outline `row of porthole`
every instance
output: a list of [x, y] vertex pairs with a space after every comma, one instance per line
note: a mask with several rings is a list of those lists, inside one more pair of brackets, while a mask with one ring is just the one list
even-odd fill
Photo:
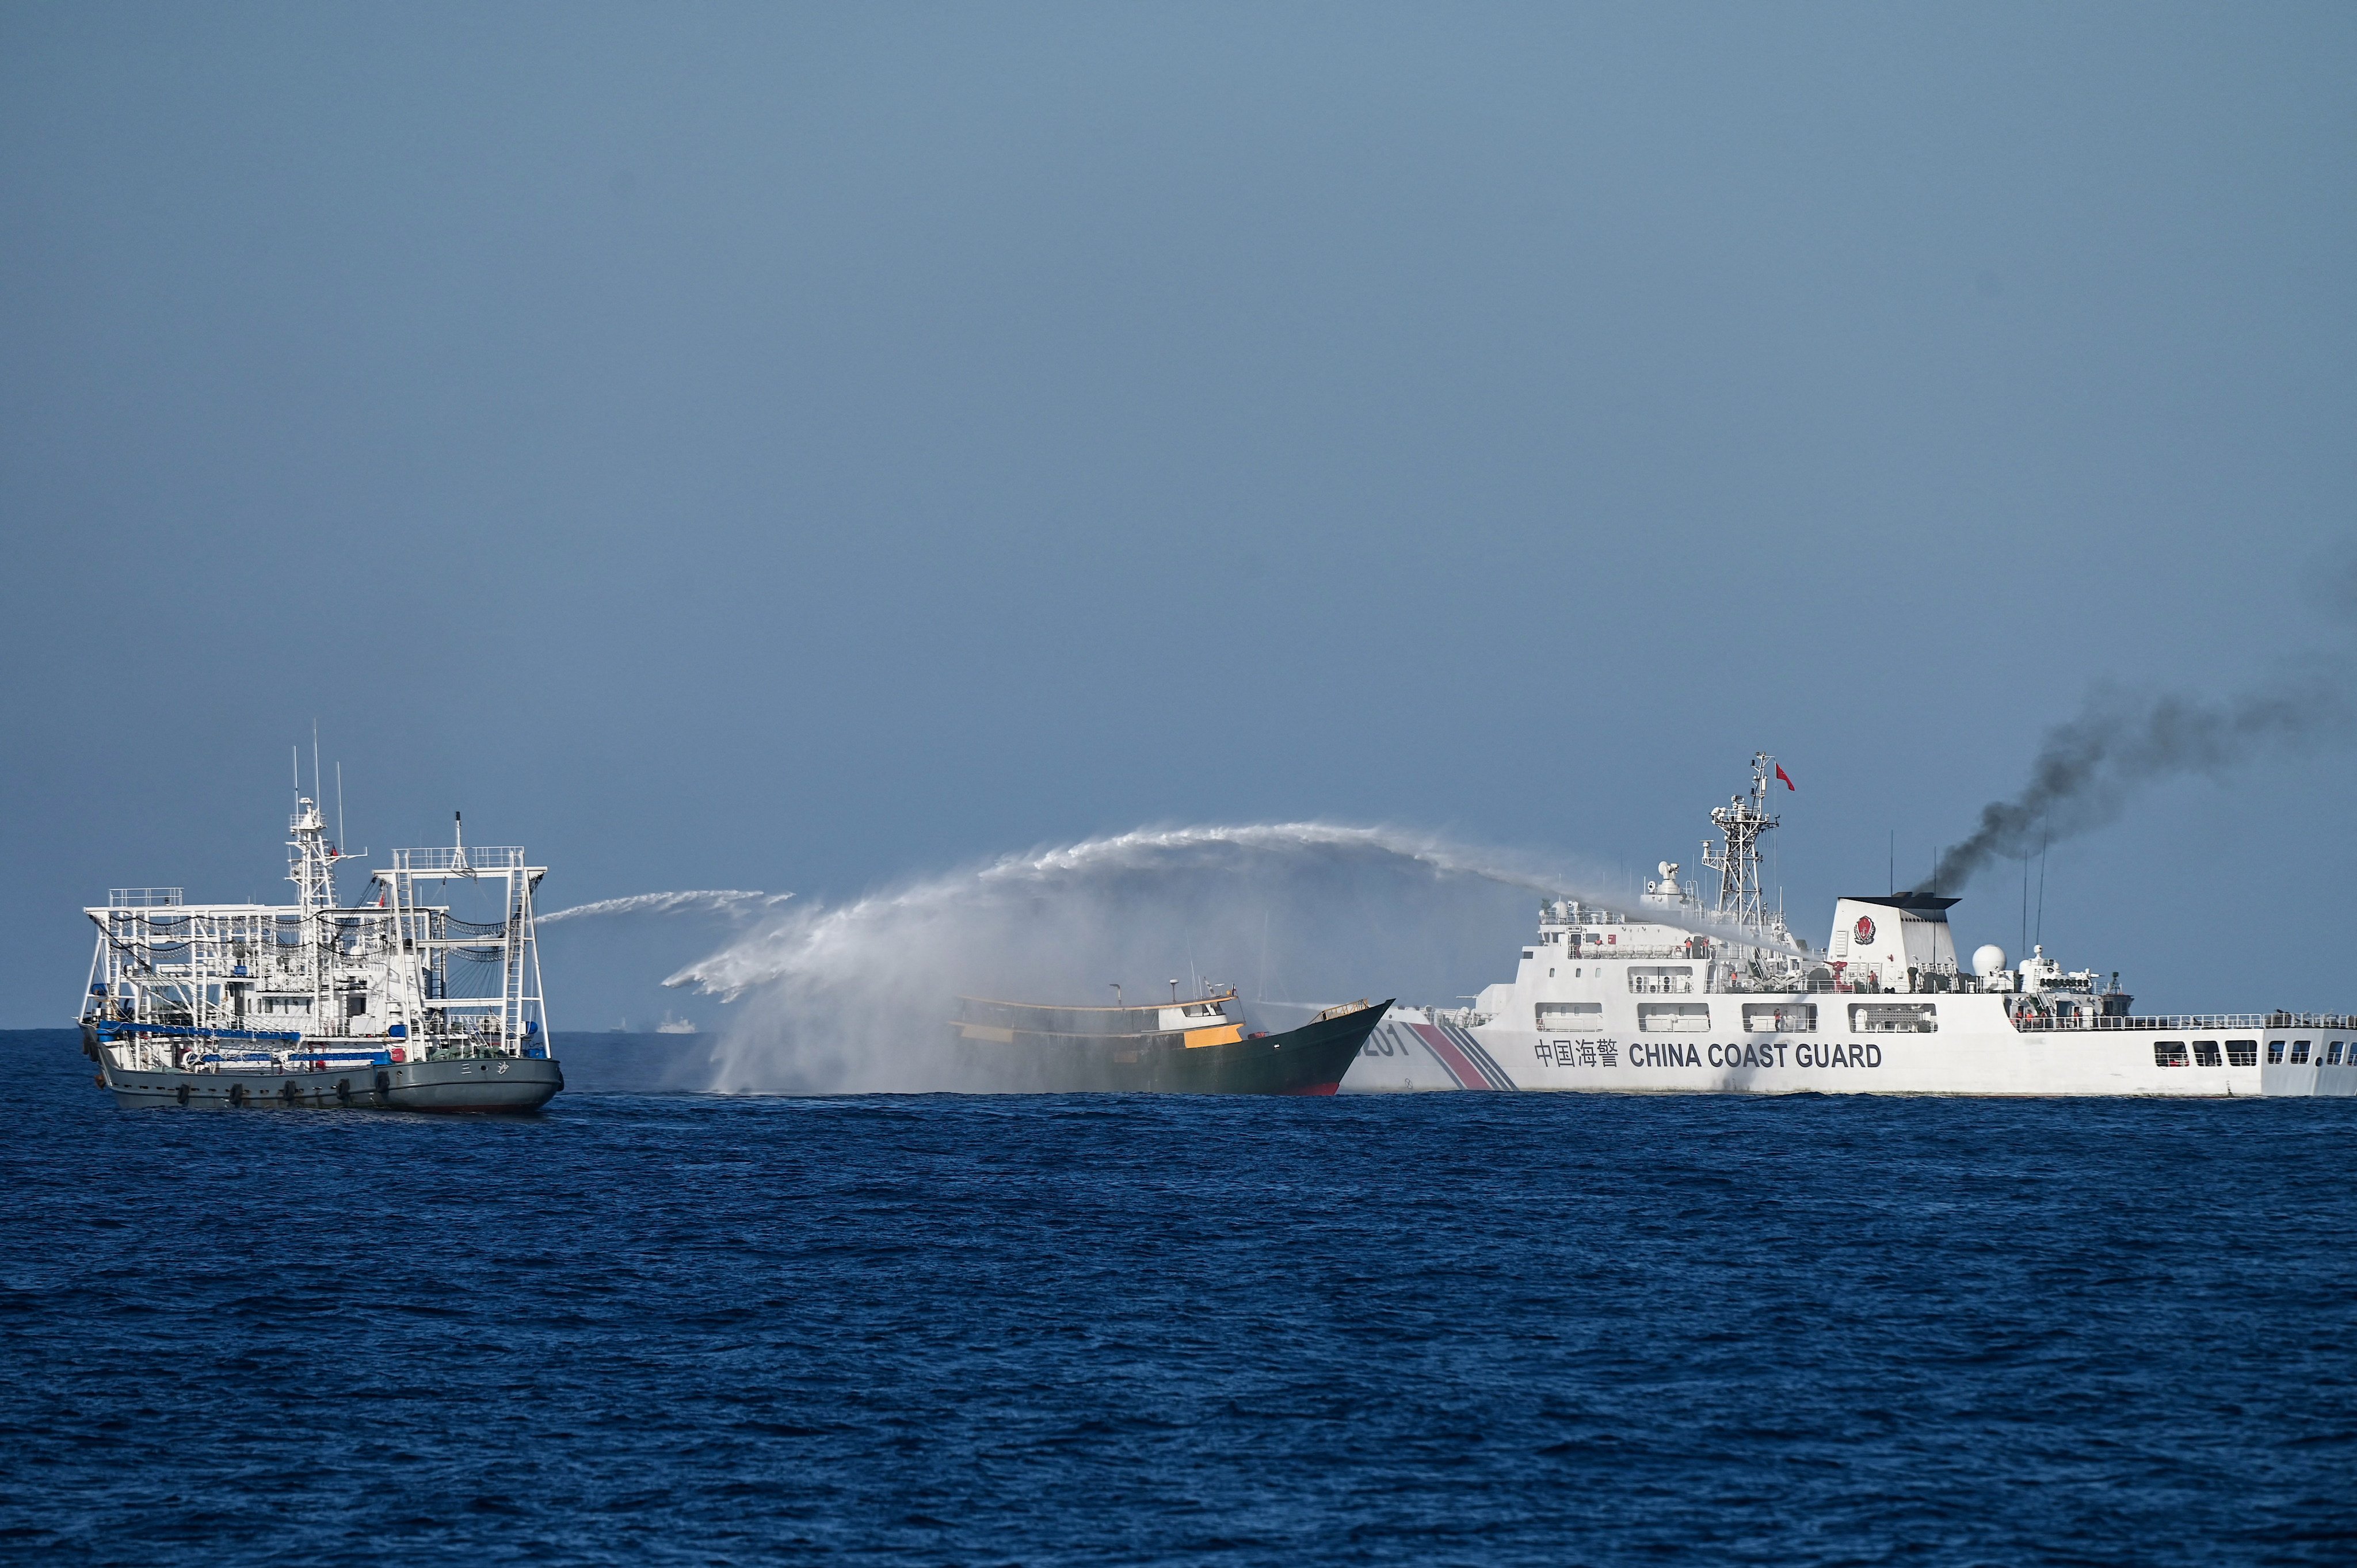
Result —
[[[2254, 1039], [2231, 1039], [2224, 1042], [2224, 1058], [2222, 1063], [2219, 1041], [2197, 1040], [2192, 1042], [2190, 1065], [2205, 1067], [2229, 1066], [2244, 1067], [2256, 1065], [2258, 1042]], [[2179, 1040], [2159, 1040], [2155, 1042], [2154, 1058], [2157, 1067], [2181, 1067], [2189, 1065], [2187, 1042]]]
[[[2314, 1057], [2314, 1065], [2344, 1065], [2344, 1041], [2335, 1040], [2324, 1043], [2322, 1050]], [[2311, 1060], [2311, 1042], [2308, 1040], [2294, 1040], [2289, 1043], [2288, 1065], [2309, 1065]], [[2267, 1044], [2267, 1060], [2270, 1065], [2286, 1064], [2286, 1041], [2271, 1039]], [[2357, 1063], [2357, 1048], [2352, 1048], [2346, 1060]]]
[[[2189, 1065], [2206, 1067], [2256, 1065], [2258, 1041], [2250, 1039], [2224, 1041], [2224, 1060], [2221, 1060], [2220, 1043], [2213, 1040], [2193, 1040]], [[2268, 1065], [2311, 1065], [2311, 1040], [2269, 1040], [2266, 1058]], [[2157, 1040], [2154, 1047], [2155, 1063], [2161, 1068], [2189, 1066], [2188, 1043], [2180, 1040]], [[2357, 1047], [2336, 1040], [2328, 1042], [2313, 1058], [2313, 1065], [2357, 1065]]]

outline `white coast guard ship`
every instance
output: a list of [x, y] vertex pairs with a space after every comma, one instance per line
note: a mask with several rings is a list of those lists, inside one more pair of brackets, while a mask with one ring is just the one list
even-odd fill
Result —
[[1755, 756], [1751, 790], [1710, 813], [1719, 837], [1705, 845], [1704, 863], [1720, 880], [1711, 905], [1674, 863], [1663, 862], [1632, 915], [1566, 899], [1547, 902], [1512, 981], [1488, 986], [1468, 1009], [1394, 1007], [1345, 1076], [1344, 1093], [1458, 1089], [1664, 1092], [1850, 1092], [2045, 1095], [2239, 1096], [2357, 1094], [2357, 1016], [2286, 1013], [2136, 1015], [2131, 997], [2091, 971], [2066, 972], [2040, 947], [2015, 968], [1995, 944], [1977, 949], [1969, 972], [1960, 967], [1947, 915], [1959, 899], [1918, 892], [1838, 899], [1827, 948], [1818, 951], [1795, 940], [1760, 896], [1759, 840], [1779, 822], [1767, 809], [1776, 761]]
[[[533, 895], [545, 869], [528, 865], [521, 847], [452, 847], [393, 851], [391, 867], [373, 873], [374, 902], [341, 908], [334, 884], [337, 864], [347, 856], [326, 839], [321, 811], [298, 795], [288, 843], [294, 905], [186, 904], [179, 888], [113, 889], [106, 906], [84, 910], [99, 930], [81, 1021], [84, 1047], [120, 1105], [226, 1109], [359, 1107], [447, 1112], [526, 1111], [543, 1105], [564, 1086], [543, 1013]], [[422, 897], [428, 886], [458, 879], [500, 888], [501, 918], [470, 924]]]

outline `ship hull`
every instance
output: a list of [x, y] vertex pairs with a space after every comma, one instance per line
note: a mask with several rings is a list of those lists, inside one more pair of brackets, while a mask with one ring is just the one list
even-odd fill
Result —
[[1279, 1034], [1191, 1047], [1179, 1044], [1141, 1044], [1134, 1037], [1031, 1034], [1021, 1030], [990, 1031], [1004, 1039], [967, 1033], [963, 1041], [976, 1079], [1010, 1092], [1139, 1092], [1325, 1096], [1336, 1092], [1364, 1043], [1383, 1015], [1387, 1002]]
[[[1371, 1037], [1344, 1083], [1344, 1093], [1429, 1090], [1546, 1090], [1602, 1093], [1881, 1094], [2035, 1097], [2253, 1098], [2357, 1096], [2357, 1031], [2309, 1024], [2189, 1023], [2146, 1029], [2017, 1031], [2006, 1024], [1933, 1034], [1693, 1035], [1674, 1036], [1612, 1032], [1576, 1036], [1454, 1023], [1416, 1009], [1390, 1016]], [[2222, 1040], [2249, 1041], [2258, 1060], [2246, 1064], [2197, 1059]]]
[[539, 1111], [565, 1086], [559, 1063], [545, 1058], [487, 1058], [414, 1062], [320, 1071], [149, 1071], [105, 1067], [98, 1077], [120, 1107], [205, 1110], [320, 1110], [358, 1109], [459, 1113], [519, 1113]]

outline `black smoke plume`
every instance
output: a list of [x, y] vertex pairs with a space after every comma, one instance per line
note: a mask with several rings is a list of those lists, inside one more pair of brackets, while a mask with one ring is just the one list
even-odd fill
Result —
[[1993, 860], [2016, 857], [2115, 820], [2139, 788], [2189, 771], [2219, 775], [2269, 754], [2302, 749], [2346, 736], [2352, 727], [2346, 671], [2320, 657], [2272, 685], [2222, 701], [2099, 686], [2078, 715], [2048, 733], [2033, 765], [2029, 783], [2018, 796], [1985, 806], [1976, 831], [1942, 855], [1933, 880], [1914, 891], [1956, 892]]

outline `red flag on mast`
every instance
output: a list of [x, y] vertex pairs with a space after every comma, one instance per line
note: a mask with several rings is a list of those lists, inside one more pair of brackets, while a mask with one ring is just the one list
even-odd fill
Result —
[[1774, 772], [1777, 779], [1784, 782], [1790, 791], [1796, 791], [1796, 787], [1790, 779], [1780, 764], [1775, 767]]

